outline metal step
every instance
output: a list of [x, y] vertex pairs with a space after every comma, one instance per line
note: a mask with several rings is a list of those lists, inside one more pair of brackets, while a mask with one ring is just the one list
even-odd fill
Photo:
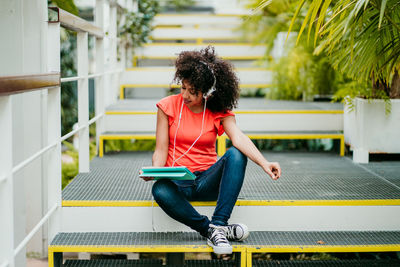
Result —
[[185, 261], [184, 265], [163, 265], [162, 260], [152, 259], [129, 260], [117, 259], [98, 259], [94, 260], [66, 260], [62, 267], [163, 267], [161, 266], [168, 267], [232, 267], [236, 266], [233, 261], [223, 260], [189, 260]]
[[253, 260], [252, 267], [396, 267], [400, 266], [400, 260], [385, 260], [379, 259], [381, 260], [325, 260], [307, 261], [291, 260], [293, 261], [287, 260], [276, 260], [272, 261], [262, 260]]
[[[343, 108], [342, 104], [336, 103], [324, 103], [289, 101], [269, 101], [263, 98], [240, 98], [238, 108], [234, 110], [236, 118], [237, 124], [242, 131], [290, 131], [294, 132], [299, 131], [343, 131]], [[116, 104], [112, 105], [107, 108], [105, 119], [105, 132], [155, 132], [157, 107], [156, 109], [156, 104], [162, 98], [150, 99], [142, 98], [126, 100], [121, 100]]]
[[66, 260], [64, 264], [63, 263], [63, 267], [159, 267], [163, 266], [162, 261], [163, 260], [153, 259], [128, 260], [124, 259], [96, 259], [92, 260]]
[[[231, 242], [234, 251], [242, 251], [241, 249], [246, 248], [247, 252], [256, 253], [270, 252], [268, 253], [281, 252], [299, 253], [308, 252], [369, 252], [400, 251], [400, 231], [252, 231], [248, 239], [242, 242]], [[211, 248], [206, 243], [206, 239], [196, 233], [190, 232], [100, 232], [66, 233], [61, 232], [57, 234], [49, 246], [49, 250], [63, 253], [63, 249], [67, 249], [71, 252], [75, 252], [74, 249], [86, 252], [150, 252], [167, 252], [210, 252]]]
[[[400, 231], [256, 231], [250, 233], [249, 238], [242, 242], [231, 242], [234, 252], [240, 252], [241, 266], [245, 266], [245, 260], [251, 260], [253, 253], [300, 253], [323, 252], [387, 252], [400, 251]], [[206, 244], [206, 240], [197, 233], [171, 232], [87, 232], [85, 233], [58, 233], [48, 248], [49, 254], [49, 266], [55, 266], [62, 261], [62, 252], [111, 252], [116, 253], [139, 252], [212, 252], [211, 248]], [[246, 262], [249, 267], [252, 262]]]
[[[341, 157], [334, 153], [277, 153], [269, 152], [263, 154], [267, 159], [281, 163], [283, 174], [279, 180], [273, 181], [254, 162], [248, 161], [245, 181], [229, 222], [240, 222], [246, 224], [253, 231], [270, 230], [274, 231], [289, 230], [297, 231], [338, 230], [350, 231], [359, 230], [400, 230], [400, 189], [389, 178], [395, 179], [396, 176], [384, 178], [362, 165], [355, 164], [349, 159]], [[164, 213], [152, 199], [151, 192], [152, 182], [145, 182], [137, 176], [141, 166], [151, 166], [152, 152], [109, 154], [102, 158], [95, 158], [91, 163], [91, 172], [79, 174], [63, 191], [62, 213], [63, 227], [61, 231], [71, 232], [100, 231], [190, 231], [188, 227], [173, 220]], [[216, 202], [191, 202], [199, 212], [207, 216], [212, 216]], [[400, 164], [395, 162], [385, 164], [385, 170], [393, 174], [400, 173]]]

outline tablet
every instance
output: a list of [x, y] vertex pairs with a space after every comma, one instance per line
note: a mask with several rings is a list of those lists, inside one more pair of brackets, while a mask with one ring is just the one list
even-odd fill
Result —
[[182, 180], [195, 180], [196, 176], [187, 168], [183, 166], [178, 166], [176, 167], [142, 167], [142, 169], [141, 169], [143, 173], [138, 176], [143, 177], [154, 177], [155, 180], [161, 179]]

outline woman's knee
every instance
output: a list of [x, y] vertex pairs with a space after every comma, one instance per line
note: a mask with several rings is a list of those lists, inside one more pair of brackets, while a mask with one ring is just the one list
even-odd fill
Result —
[[237, 164], [242, 164], [246, 165], [247, 163], [247, 156], [246, 156], [239, 150], [235, 147], [232, 146], [226, 153], [230, 160], [234, 161], [236, 165]]
[[173, 195], [174, 189], [173, 187], [174, 185], [170, 180], [162, 179], [157, 181], [153, 184], [152, 190], [152, 194], [155, 200], [158, 201], [165, 199], [168, 199]]

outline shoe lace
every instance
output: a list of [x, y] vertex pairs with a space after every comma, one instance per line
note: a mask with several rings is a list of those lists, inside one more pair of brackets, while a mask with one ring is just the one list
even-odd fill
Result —
[[235, 229], [234, 228], [236, 227], [232, 226], [227, 226], [225, 230], [226, 232], [226, 237], [232, 239], [232, 238], [236, 238], [235, 232], [234, 231]]
[[222, 227], [215, 227], [211, 237], [212, 241], [216, 244], [221, 243], [229, 243], [226, 237], [226, 229], [225, 229]]

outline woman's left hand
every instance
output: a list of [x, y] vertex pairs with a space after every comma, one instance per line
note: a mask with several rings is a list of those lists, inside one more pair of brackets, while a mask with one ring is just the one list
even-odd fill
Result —
[[267, 162], [263, 167], [264, 171], [274, 180], [276, 180], [280, 178], [281, 174], [281, 168], [278, 162]]

